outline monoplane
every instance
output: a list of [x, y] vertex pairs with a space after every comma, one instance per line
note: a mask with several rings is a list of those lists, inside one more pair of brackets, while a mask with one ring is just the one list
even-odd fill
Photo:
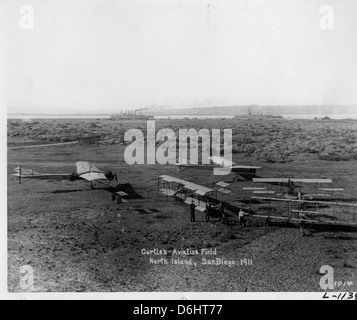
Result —
[[90, 186], [94, 190], [93, 181], [109, 181], [109, 183], [115, 179], [117, 182], [117, 175], [111, 171], [104, 171], [100, 170], [92, 164], [88, 162], [76, 162], [76, 172], [71, 173], [49, 174], [44, 174], [38, 173], [31, 169], [27, 169], [20, 166], [14, 169], [16, 173], [12, 175], [17, 177], [20, 185], [23, 179], [29, 179], [52, 180], [68, 180], [72, 181], [81, 180], [89, 181], [91, 183]]

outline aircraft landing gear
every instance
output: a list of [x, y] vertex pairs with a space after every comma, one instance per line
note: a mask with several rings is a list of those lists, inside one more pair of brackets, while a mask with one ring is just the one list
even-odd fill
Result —
[[92, 181], [90, 186], [91, 190], [94, 190], [95, 188], [93, 184], [93, 183]]

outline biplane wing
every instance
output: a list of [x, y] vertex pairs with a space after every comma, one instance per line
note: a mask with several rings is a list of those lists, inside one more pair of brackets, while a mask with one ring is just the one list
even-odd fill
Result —
[[317, 184], [330, 184], [334, 182], [330, 179], [314, 179], [294, 178], [290, 179], [288, 178], [253, 178], [253, 182], [261, 183], [278, 184], [284, 184], [288, 185], [290, 181], [294, 183]]
[[81, 162], [76, 162], [77, 174], [80, 175], [91, 172], [99, 173], [103, 173], [104, 172], [100, 170], [92, 164], [88, 162], [79, 161]]
[[260, 169], [260, 167], [243, 165], [237, 165], [237, 163], [233, 162], [223, 158], [223, 157], [214, 156], [210, 157], [210, 158], [213, 163], [222, 167], [228, 167], [232, 169], [233, 172], [234, 170], [234, 169], [242, 171], [245, 170], [249, 171], [247, 170], [256, 169], [254, 170]]
[[87, 173], [79, 175], [79, 177], [85, 180], [92, 182], [92, 181], [103, 180], [108, 180], [104, 173], [88, 172], [90, 173]]
[[212, 164], [192, 164], [188, 163], [187, 158], [184, 162], [182, 158], [181, 157], [176, 165], [179, 166], [180, 170], [183, 168], [210, 169], [219, 168], [226, 168], [233, 172], [237, 174], [239, 173], [252, 175], [255, 176], [257, 170], [261, 168], [256, 166], [237, 165], [237, 164], [222, 157], [214, 156], [213, 156], [209, 158], [211, 160]]
[[256, 171], [262, 167], [250, 166], [236, 165], [231, 167], [232, 172], [250, 173], [253, 173], [255, 176]]
[[92, 182], [92, 181], [103, 180], [108, 180], [108, 179], [104, 172], [100, 170], [89, 162], [76, 162], [77, 172], [78, 176], [83, 179]]
[[185, 159], [181, 157], [178, 161], [176, 165], [178, 166], [185, 167], [203, 167], [207, 168], [222, 167], [231, 167], [236, 163], [230, 162], [232, 161], [227, 160], [222, 157], [212, 156], [214, 157], [209, 157], [209, 160], [211, 160], [212, 164], [193, 164], [188, 161], [188, 159]]
[[209, 158], [214, 164], [223, 167], [231, 167], [236, 164], [230, 161], [218, 156], [213, 156]]

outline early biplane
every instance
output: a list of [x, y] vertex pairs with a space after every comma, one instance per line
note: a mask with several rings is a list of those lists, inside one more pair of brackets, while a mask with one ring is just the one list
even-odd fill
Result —
[[181, 179], [166, 175], [159, 176], [158, 187], [159, 191], [165, 195], [170, 197], [174, 197], [179, 200], [180, 200], [189, 205], [193, 200], [197, 207], [196, 209], [203, 212], [205, 211], [209, 196], [213, 194], [214, 190], [203, 186], [186, 181]]
[[90, 163], [88, 162], [76, 162], [76, 172], [67, 174], [41, 174], [36, 172], [31, 169], [27, 169], [20, 166], [13, 170], [17, 173], [12, 175], [17, 177], [20, 185], [23, 179], [29, 179], [52, 180], [71, 180], [69, 181], [82, 180], [89, 181], [92, 189], [94, 188], [93, 183], [95, 181], [107, 181], [111, 182], [115, 179], [117, 182], [117, 175], [111, 171], [104, 172], [100, 170]]
[[[253, 218], [261, 218], [271, 220], [283, 221], [290, 223], [298, 224], [301, 229], [309, 228], [313, 225], [333, 225], [339, 227], [352, 226], [356, 226], [357, 222], [357, 205], [349, 203], [338, 203], [301, 199], [293, 199], [292, 195], [288, 198], [273, 198], [257, 196], [251, 197], [251, 200], [257, 200], [247, 207], [246, 202], [240, 201], [224, 200], [218, 196], [219, 193], [226, 194], [232, 191], [228, 190], [229, 184], [221, 181], [214, 184], [216, 186], [208, 187], [202, 186], [191, 182], [167, 175], [161, 175], [158, 180], [158, 191], [168, 197], [172, 197], [181, 202], [190, 205], [192, 201], [196, 206], [196, 210], [207, 213], [207, 209], [213, 217], [221, 217], [220, 209], [223, 203], [225, 210], [234, 215], [239, 213], [242, 209]], [[262, 179], [255, 182], [281, 183], [295, 190], [296, 183], [309, 183], [317, 184], [332, 183], [331, 179]], [[271, 201], [276, 204], [267, 206], [263, 203], [265, 201]], [[260, 189], [256, 191], [263, 191], [262, 188], [248, 188], [251, 189]]]
[[234, 212], [239, 211], [239, 208], [234, 207], [223, 198], [232, 192], [229, 189], [230, 184], [220, 181], [210, 188], [171, 176], [163, 175], [158, 178], [158, 191], [165, 195], [167, 197], [172, 197], [179, 201], [189, 205], [193, 202], [196, 206], [196, 211], [205, 212], [211, 217], [221, 218], [221, 211], [222, 205], [229, 211]]
[[181, 157], [176, 165], [179, 167], [179, 171], [181, 172], [183, 168], [207, 169], [222, 168], [227, 168], [227, 170], [236, 174], [236, 179], [239, 176], [243, 176], [249, 179], [256, 176], [256, 171], [261, 168], [256, 166], [238, 165], [235, 163], [221, 157], [213, 156], [208, 158], [213, 162], [210, 164], [191, 164], [186, 160], [185, 162]]
[[[329, 185], [334, 182], [330, 179], [317, 179], [295, 178], [253, 178], [253, 182], [258, 183], [264, 183], [273, 185], [277, 186], [281, 188], [285, 188], [284, 192], [280, 194], [282, 198], [294, 200], [308, 200], [327, 199], [331, 197], [331, 194], [311, 193], [307, 193], [302, 191], [304, 185], [314, 186], [318, 188], [318, 190], [322, 191], [331, 190], [329, 191], [338, 190], [344, 190], [342, 189], [323, 188], [320, 186]], [[267, 195], [269, 194], [278, 196], [280, 195], [273, 190], [268, 190], [265, 188], [250, 188], [256, 196], [258, 194], [263, 194]]]

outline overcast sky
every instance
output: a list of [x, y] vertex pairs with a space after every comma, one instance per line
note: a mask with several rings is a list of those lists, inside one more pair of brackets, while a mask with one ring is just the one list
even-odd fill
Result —
[[[220, 1], [116, 0], [8, 0], [8, 75], [8, 112], [86, 112], [140, 108], [152, 105], [189, 106], [233, 105], [259, 104], [263, 105], [308, 104], [357, 104], [357, 0], [248, 0]], [[24, 30], [20, 28], [20, 7], [26, 3], [34, 8], [34, 30]], [[320, 7], [327, 3], [334, 9], [334, 30], [322, 30], [320, 26]]]

